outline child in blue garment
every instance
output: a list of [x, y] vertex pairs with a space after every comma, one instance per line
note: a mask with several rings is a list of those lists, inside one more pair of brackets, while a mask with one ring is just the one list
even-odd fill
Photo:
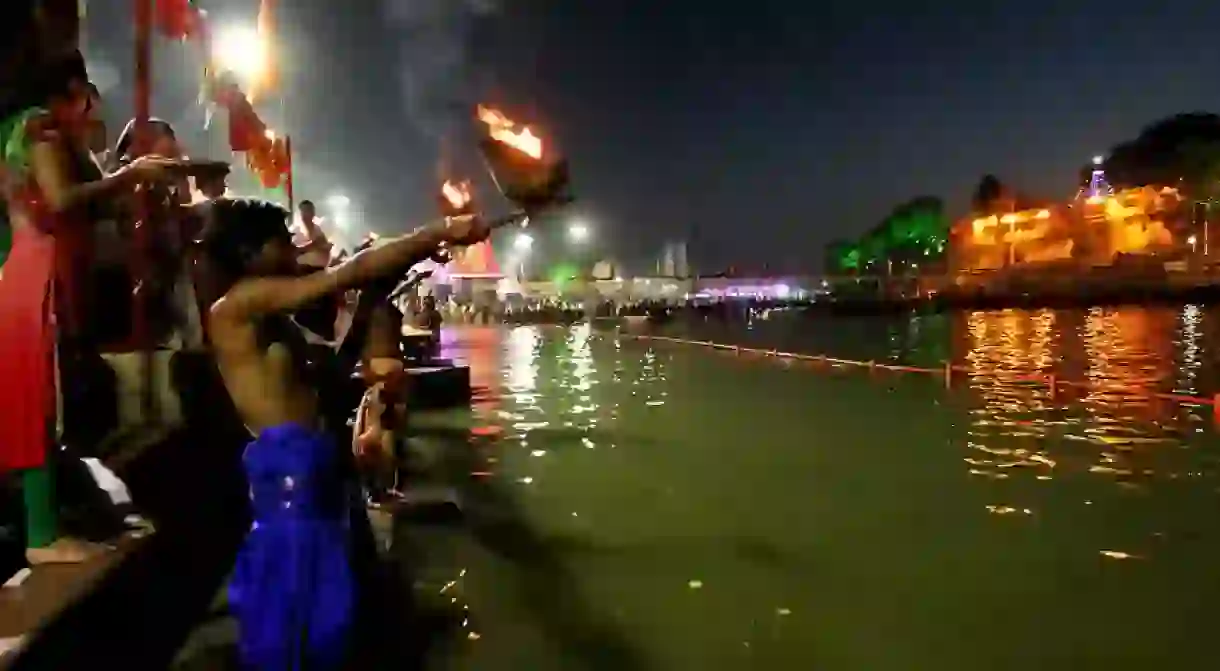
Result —
[[489, 227], [475, 216], [449, 218], [360, 253], [337, 266], [302, 275], [296, 265], [297, 255], [287, 228], [287, 211], [271, 202], [221, 199], [212, 202], [200, 242], [203, 261], [223, 294], [210, 308], [206, 326], [223, 383], [253, 438], [243, 456], [250, 486], [254, 522], [238, 558], [230, 588], [230, 602], [240, 627], [239, 648], [244, 666], [258, 670], [341, 669], [349, 654], [356, 603], [356, 579], [352, 566], [350, 517], [355, 506], [364, 509], [349, 467], [348, 449], [339, 447], [321, 417], [317, 381], [311, 380], [305, 339], [287, 315], [315, 300], [405, 272], [444, 245], [468, 245], [487, 239]]

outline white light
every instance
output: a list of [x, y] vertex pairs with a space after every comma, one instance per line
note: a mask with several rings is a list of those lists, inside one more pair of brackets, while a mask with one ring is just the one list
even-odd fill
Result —
[[587, 241], [590, 236], [590, 232], [589, 228], [586, 224], [577, 222], [570, 225], [568, 229], [568, 236], [569, 240], [575, 243], [581, 243]]
[[342, 194], [333, 194], [327, 197], [327, 203], [330, 208], [337, 210], [341, 210], [350, 206], [351, 202], [350, 198]]
[[533, 242], [532, 236], [527, 233], [521, 233], [513, 240], [513, 247], [520, 252], [524, 253], [531, 249]]
[[266, 72], [269, 58], [267, 45], [260, 37], [254, 28], [243, 26], [231, 26], [219, 32], [213, 44], [213, 59], [222, 70], [230, 72], [245, 80], [257, 80]]
[[1197, 240], [1196, 236], [1192, 235], [1187, 239], [1187, 243], [1192, 246], [1192, 247], [1196, 245], [1197, 241]]
[[1092, 160], [1094, 165], [1101, 165], [1104, 161], [1104, 157], [1100, 155], [1096, 155], [1098, 156], [1094, 156]]

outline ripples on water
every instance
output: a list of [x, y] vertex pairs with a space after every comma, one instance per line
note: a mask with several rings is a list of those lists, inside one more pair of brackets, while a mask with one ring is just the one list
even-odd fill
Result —
[[[1015, 483], [1084, 477], [1115, 486], [1132, 494], [1182, 491], [1220, 492], [1220, 462], [1216, 455], [1216, 415], [1211, 407], [1155, 397], [1155, 393], [1207, 398], [1220, 391], [1220, 311], [1189, 305], [1179, 308], [1095, 308], [1087, 311], [1013, 310], [901, 317], [851, 318], [806, 315], [782, 311], [747, 313], [738, 321], [691, 319], [669, 328], [674, 334], [807, 353], [822, 353], [864, 360], [875, 359], [937, 369], [948, 359], [964, 376], [951, 398], [967, 413], [959, 440], [964, 444], [966, 469], [972, 477]], [[1037, 495], [1021, 494], [1024, 503], [1007, 500], [986, 506], [992, 514], [1035, 514]], [[1039, 379], [1052, 374], [1061, 385], [1054, 393]], [[999, 497], [1013, 496], [1000, 489]]]
[[[1212, 409], [1153, 399], [1151, 391], [1206, 396], [1216, 391], [1220, 314], [1191, 306], [1179, 310], [1099, 309], [1086, 312], [1002, 311], [896, 319], [833, 319], [774, 312], [742, 323], [682, 322], [665, 327], [670, 335], [939, 368], [948, 359], [960, 372], [951, 392], [922, 377], [901, 393], [864, 381], [828, 381], [822, 373], [741, 360], [714, 362], [721, 355], [673, 346], [652, 347], [594, 334], [588, 326], [464, 330], [454, 347], [469, 361], [477, 394], [470, 441], [482, 461], [471, 474], [486, 487], [468, 525], [493, 560], [469, 551], [439, 587], [463, 612], [466, 668], [643, 668], [624, 640], [642, 644], [650, 658], [700, 660], [702, 666], [663, 665], [650, 668], [749, 668], [749, 656], [770, 648], [779, 668], [807, 668], [829, 649], [859, 663], [824, 668], [1022, 668], [1021, 659], [1051, 662], [1047, 668], [1101, 668], [1068, 660], [1111, 661], [1111, 649], [1163, 660], [1171, 642], [1199, 650], [1203, 618], [1178, 616], [1198, 595], [1218, 597], [1207, 578], [1220, 553], [1214, 518], [1220, 483]], [[830, 419], [824, 395], [849, 393], [853, 403], [882, 405], [890, 415], [882, 423], [844, 400]], [[725, 418], [742, 393], [754, 415]], [[1054, 374], [1066, 387], [1053, 394], [1036, 377]], [[465, 597], [469, 581], [481, 582], [482, 599]], [[1103, 668], [1148, 668], [1128, 659]], [[1046, 627], [1039, 636], [1015, 633], [1022, 627]], [[749, 492], [733, 491], [739, 477], [752, 483]], [[887, 637], [881, 646], [872, 638], [878, 625]]]
[[[1216, 477], [1214, 468], [1201, 469], [1199, 455], [1184, 457], [1178, 447], [1201, 448], [1210, 436], [1203, 436], [1213, 422], [1212, 408], [1157, 398], [1158, 392], [1195, 396], [1211, 392], [1200, 378], [1203, 320], [1200, 308], [1191, 305], [1179, 311], [1148, 309], [1093, 309], [1087, 312], [1020, 311], [978, 312], [956, 317], [954, 359], [967, 370], [972, 402], [969, 446], [980, 454], [969, 459], [979, 475], [1001, 478], [1018, 473], [1048, 480], [1065, 466], [1114, 480], [1124, 487], [1139, 487], [1158, 480]], [[1029, 376], [1053, 375], [1065, 385], [1054, 392]]]

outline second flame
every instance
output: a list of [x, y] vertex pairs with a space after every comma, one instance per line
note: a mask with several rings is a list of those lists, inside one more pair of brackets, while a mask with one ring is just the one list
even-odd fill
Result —
[[456, 183], [446, 180], [442, 187], [442, 194], [444, 197], [455, 210], [461, 210], [468, 206], [472, 201], [471, 188], [469, 181], [462, 181]]

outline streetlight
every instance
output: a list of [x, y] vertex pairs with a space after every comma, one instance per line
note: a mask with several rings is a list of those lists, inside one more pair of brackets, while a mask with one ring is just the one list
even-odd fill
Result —
[[590, 236], [590, 231], [588, 226], [582, 222], [576, 222], [569, 225], [567, 232], [569, 241], [576, 244], [580, 244], [586, 242]]
[[533, 244], [533, 237], [527, 233], [520, 233], [514, 238], [512, 246], [513, 250], [510, 260], [510, 264], [516, 267], [518, 282], [524, 283], [526, 276], [526, 262]]
[[349, 229], [350, 223], [350, 209], [351, 201], [349, 197], [340, 193], [335, 193], [330, 195], [326, 199], [327, 205], [331, 212], [331, 219], [337, 232], [345, 232]]
[[212, 58], [221, 69], [232, 73], [249, 82], [255, 82], [261, 79], [268, 69], [269, 63], [269, 50], [267, 44], [253, 27], [245, 26], [230, 26], [217, 33], [213, 46]]

